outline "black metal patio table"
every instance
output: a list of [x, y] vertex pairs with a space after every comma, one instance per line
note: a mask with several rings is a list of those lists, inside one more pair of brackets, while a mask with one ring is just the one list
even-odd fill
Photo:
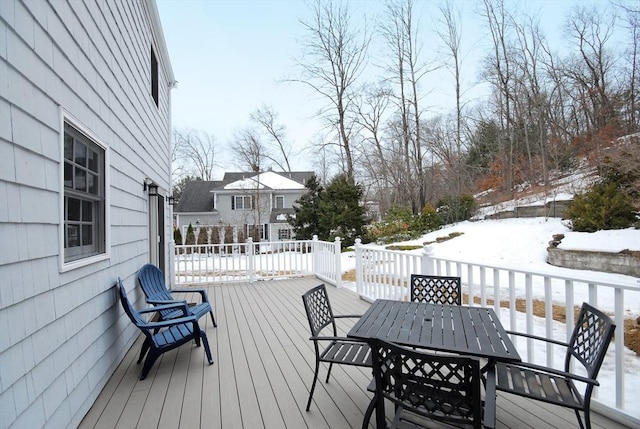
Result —
[[[488, 359], [485, 370], [494, 365], [496, 361], [511, 362], [521, 362], [519, 354], [492, 308], [421, 303], [390, 300], [376, 300], [348, 333], [348, 337], [364, 340], [375, 338], [389, 341], [406, 346], [479, 357]], [[377, 410], [377, 423], [384, 422], [384, 410]]]

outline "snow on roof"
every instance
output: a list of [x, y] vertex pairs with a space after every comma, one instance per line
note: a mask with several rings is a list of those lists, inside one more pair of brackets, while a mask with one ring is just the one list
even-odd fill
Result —
[[305, 189], [304, 185], [272, 171], [268, 171], [248, 178], [230, 183], [223, 187], [227, 190], [251, 190], [262, 189], [285, 190], [300, 190]]

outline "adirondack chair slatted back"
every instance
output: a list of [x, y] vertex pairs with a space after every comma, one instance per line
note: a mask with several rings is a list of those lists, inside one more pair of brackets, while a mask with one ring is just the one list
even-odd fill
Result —
[[462, 305], [461, 281], [460, 277], [438, 276], [412, 274], [410, 279], [411, 297], [411, 302], [421, 302], [441, 304], [458, 305]]
[[138, 279], [141, 286], [147, 297], [150, 298], [168, 300], [174, 300], [165, 285], [164, 277], [159, 268], [152, 264], [146, 264], [138, 271]]
[[[475, 428], [481, 428], [483, 412], [481, 397], [481, 381], [480, 364], [478, 360], [467, 357], [440, 355], [412, 350], [385, 341], [373, 339], [369, 343], [372, 352], [374, 377], [376, 385], [376, 392], [382, 392], [382, 396], [404, 409], [431, 419], [457, 424], [470, 425]], [[378, 406], [384, 403], [378, 401]]]
[[610, 317], [594, 307], [586, 303], [584, 303], [579, 314], [575, 327], [570, 340], [565, 360], [565, 371], [569, 373], [571, 357], [573, 357], [583, 364], [587, 372], [589, 378], [596, 379], [598, 373], [615, 329], [613, 322]]
[[[145, 322], [142, 317], [135, 309], [131, 304], [129, 300], [127, 295], [126, 290], [120, 278], [118, 278], [118, 290], [121, 303], [125, 312], [132, 322], [138, 327], [143, 326]], [[150, 336], [146, 333], [145, 331], [145, 335]]]
[[317, 336], [322, 329], [329, 325], [332, 325], [333, 333], [335, 337], [337, 334], [337, 330], [333, 313], [326, 290], [325, 285], [322, 284], [307, 291], [303, 296], [303, 300], [311, 331], [312, 336]]

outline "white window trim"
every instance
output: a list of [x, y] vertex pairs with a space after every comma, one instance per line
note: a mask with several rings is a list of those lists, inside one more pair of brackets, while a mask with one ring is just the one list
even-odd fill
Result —
[[[105, 260], [110, 259], [111, 252], [110, 237], [110, 147], [100, 139], [76, 118], [63, 108], [60, 109], [60, 134], [58, 144], [60, 152], [59, 183], [60, 183], [59, 196], [59, 252], [58, 256], [59, 264], [59, 271], [64, 272], [69, 271]], [[91, 139], [93, 143], [100, 147], [104, 150], [104, 176], [105, 220], [104, 218], [105, 249], [104, 253], [68, 262], [65, 262], [64, 235], [64, 135], [64, 127], [65, 121]]]

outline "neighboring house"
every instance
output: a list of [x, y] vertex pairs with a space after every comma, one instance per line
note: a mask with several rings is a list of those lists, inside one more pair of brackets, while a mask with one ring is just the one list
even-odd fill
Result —
[[167, 268], [170, 259], [166, 249], [171, 235], [170, 209], [164, 198], [169, 189], [171, 173], [170, 90], [175, 82], [167, 52], [155, 0], [126, 1], [0, 0], [0, 428], [76, 428], [139, 333], [124, 314], [114, 288], [118, 276], [123, 278], [131, 299], [141, 306], [145, 303], [135, 283], [136, 271], [149, 261]]
[[202, 228], [225, 227], [234, 229], [233, 238], [243, 242], [245, 237], [252, 236], [256, 241], [260, 240], [269, 241], [288, 240], [293, 238], [292, 229], [286, 217], [294, 213], [294, 204], [307, 190], [304, 185], [307, 180], [313, 176], [314, 172], [293, 172], [289, 173], [268, 171], [261, 173], [226, 173], [221, 181], [196, 181], [187, 183], [175, 211], [175, 221], [184, 239], [189, 223], [195, 229]]

